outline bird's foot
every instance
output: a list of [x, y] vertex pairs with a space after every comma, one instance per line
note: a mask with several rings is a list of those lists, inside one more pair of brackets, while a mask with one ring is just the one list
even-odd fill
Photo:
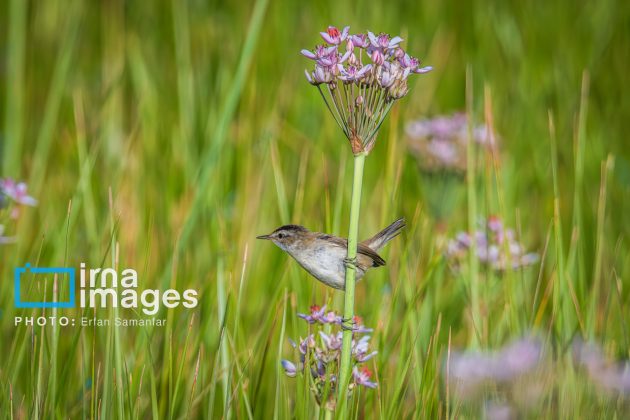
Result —
[[354, 331], [354, 325], [352, 324], [349, 325], [341, 323], [341, 329], [347, 331]]
[[344, 258], [343, 262], [345, 267], [348, 268], [352, 269], [356, 271], [357, 270], [356, 259], [357, 258]]
[[354, 326], [356, 322], [355, 322], [354, 318], [342, 318], [341, 321], [341, 326], [342, 330], [354, 330]]

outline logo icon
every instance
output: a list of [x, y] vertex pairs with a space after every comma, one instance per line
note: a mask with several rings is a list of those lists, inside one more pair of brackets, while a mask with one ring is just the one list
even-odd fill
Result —
[[[71, 308], [75, 307], [75, 269], [66, 267], [31, 267], [28, 263], [23, 267], [16, 267], [14, 271], [14, 291], [15, 307], [20, 308]], [[67, 301], [50, 302], [45, 300], [41, 301], [22, 301], [21, 296], [21, 288], [22, 276], [28, 272], [36, 275], [41, 274], [63, 275], [67, 275], [69, 280], [69, 295]]]

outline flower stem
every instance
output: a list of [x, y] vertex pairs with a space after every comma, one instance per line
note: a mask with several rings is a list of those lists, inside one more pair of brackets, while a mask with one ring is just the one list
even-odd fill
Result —
[[[347, 259], [351, 261], [355, 260], [357, 253], [360, 206], [364, 164], [365, 158], [365, 153], [359, 153], [354, 155], [354, 169], [348, 240]], [[346, 405], [346, 395], [350, 379], [351, 365], [352, 329], [346, 329], [343, 333], [340, 373], [339, 390], [339, 398], [338, 405], [341, 409], [342, 418]], [[343, 316], [345, 320], [352, 320], [354, 316], [354, 301], [355, 281], [356, 269], [350, 264], [347, 265], [345, 276], [345, 284], [344, 309]]]

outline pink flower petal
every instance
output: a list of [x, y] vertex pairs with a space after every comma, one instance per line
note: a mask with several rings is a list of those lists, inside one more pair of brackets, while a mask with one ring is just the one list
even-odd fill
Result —
[[301, 54], [310, 59], [316, 59], [316, 55], [312, 52], [308, 50], [304, 49], [302, 51], [301, 49]]

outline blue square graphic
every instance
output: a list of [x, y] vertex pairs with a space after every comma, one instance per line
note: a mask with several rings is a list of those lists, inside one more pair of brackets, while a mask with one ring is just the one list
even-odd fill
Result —
[[[16, 267], [14, 271], [14, 289], [15, 307], [20, 308], [71, 308], [75, 307], [75, 269], [66, 267], [41, 267], [43, 268], [31, 267], [28, 263], [23, 267]], [[51, 302], [43, 301], [38, 302], [24, 301], [21, 300], [21, 276], [28, 272], [35, 274], [67, 274], [69, 277], [69, 296], [68, 301]]]

